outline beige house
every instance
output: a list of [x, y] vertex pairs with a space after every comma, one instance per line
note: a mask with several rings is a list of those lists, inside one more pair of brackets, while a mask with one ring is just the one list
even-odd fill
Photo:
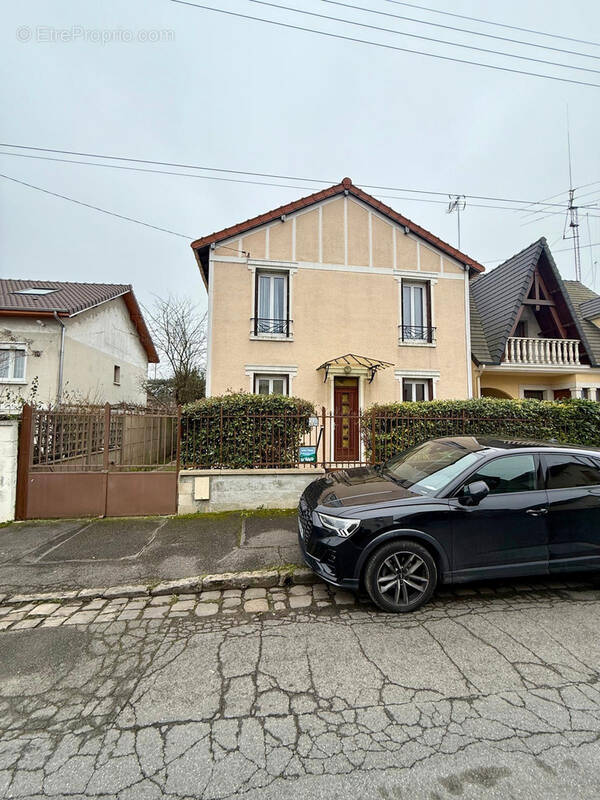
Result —
[[208, 340], [207, 395], [219, 395], [229, 391], [294, 394], [334, 412], [356, 411], [373, 403], [440, 398], [469, 398], [472, 394], [471, 350], [469, 320], [469, 277], [484, 270], [481, 265], [353, 185], [347, 177], [341, 183], [196, 241], [192, 244], [208, 294]]
[[123, 285], [1, 279], [0, 284], [0, 407], [15, 407], [21, 399], [47, 405], [63, 402], [122, 403], [146, 404], [146, 393], [144, 387], [149, 363], [158, 363], [158, 357], [131, 287]]
[[487, 274], [478, 276], [471, 284], [471, 331], [474, 365], [474, 386], [476, 395], [492, 397], [554, 400], [569, 397], [577, 397], [600, 401], [600, 296], [578, 281], [563, 281], [545, 239], [541, 238]]

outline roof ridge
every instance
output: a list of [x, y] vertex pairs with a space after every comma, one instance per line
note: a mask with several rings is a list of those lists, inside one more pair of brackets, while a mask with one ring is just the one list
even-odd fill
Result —
[[538, 245], [545, 247], [547, 246], [547, 242], [546, 237], [543, 236], [523, 248], [522, 249], [505, 260], [492, 270], [479, 276], [479, 280], [486, 279], [495, 274], [503, 267], [507, 265], [508, 263], [513, 261], [528, 250]]

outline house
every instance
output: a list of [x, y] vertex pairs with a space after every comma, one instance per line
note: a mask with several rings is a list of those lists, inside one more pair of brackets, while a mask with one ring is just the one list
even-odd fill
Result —
[[545, 238], [541, 238], [485, 275], [478, 275], [471, 283], [471, 337], [473, 352], [475, 394], [480, 396], [543, 399], [552, 400], [567, 397], [582, 397], [600, 401], [600, 297], [578, 281], [563, 281], [557, 268]]
[[469, 320], [469, 277], [484, 271], [482, 265], [355, 186], [348, 177], [340, 183], [191, 243], [208, 293], [208, 334], [207, 395], [220, 395], [229, 390], [297, 395], [335, 412], [351, 414], [372, 403], [440, 398], [466, 398], [472, 395], [471, 350]]
[[128, 403], [144, 404], [146, 400], [145, 384], [148, 363], [158, 363], [158, 357], [131, 286], [109, 284], [0, 279], [0, 404], [13, 407], [21, 399], [42, 404], [56, 404], [61, 402]]

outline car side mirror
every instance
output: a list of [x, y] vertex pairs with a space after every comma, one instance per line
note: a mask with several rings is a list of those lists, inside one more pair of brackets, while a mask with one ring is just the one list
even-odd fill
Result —
[[488, 495], [490, 490], [488, 484], [484, 481], [480, 480], [466, 485], [463, 488], [459, 497], [459, 501], [462, 505], [469, 506], [476, 506]]

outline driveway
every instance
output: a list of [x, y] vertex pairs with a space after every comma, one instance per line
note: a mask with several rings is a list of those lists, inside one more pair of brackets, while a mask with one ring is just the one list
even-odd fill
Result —
[[267, 605], [282, 604], [277, 613], [251, 614], [242, 611], [240, 592], [221, 596], [212, 616], [198, 616], [203, 597], [184, 599], [154, 612], [166, 599], [113, 601], [95, 610], [90, 624], [51, 624], [55, 609], [32, 629], [20, 627], [0, 633], [0, 797], [143, 800], [189, 798], [269, 799], [443, 800], [492, 798], [596, 800], [600, 793], [600, 591], [596, 585], [539, 583], [444, 593], [422, 611], [406, 616], [385, 615], [314, 586], [271, 589]]
[[297, 540], [296, 514], [252, 515], [229, 513], [186, 518], [170, 517], [47, 521], [16, 523], [0, 529], [0, 593], [45, 591], [156, 582], [209, 573], [221, 573], [303, 563]]

